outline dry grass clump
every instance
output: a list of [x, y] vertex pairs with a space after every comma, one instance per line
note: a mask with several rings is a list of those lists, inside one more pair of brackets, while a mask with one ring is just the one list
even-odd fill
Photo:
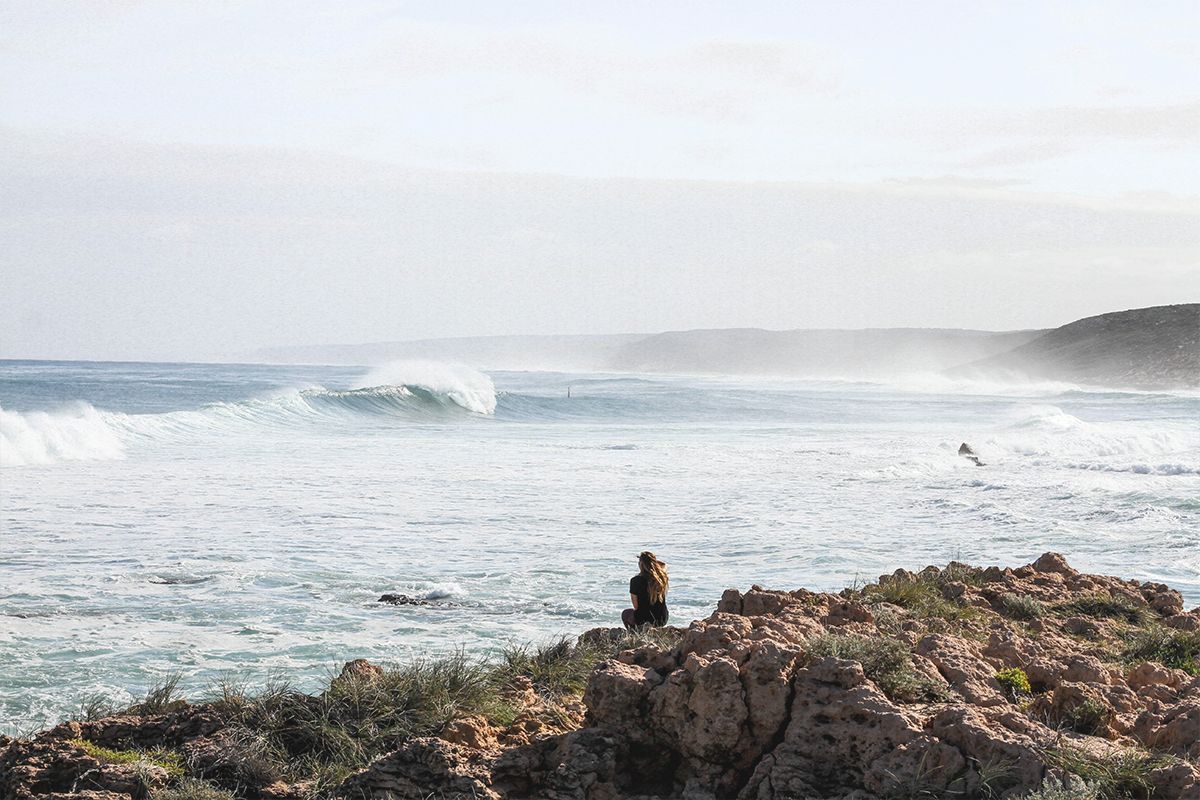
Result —
[[323, 694], [311, 695], [291, 689], [285, 682], [273, 681], [263, 692], [252, 695], [234, 683], [221, 684], [211, 705], [227, 719], [229, 747], [221, 755], [216, 768], [223, 784], [262, 785], [282, 778], [293, 781], [314, 779], [331, 785], [412, 737], [434, 734], [453, 718], [476, 715], [509, 720], [516, 715], [499, 693], [493, 665], [459, 651], [446, 657], [419, 660], [389, 669], [378, 675], [354, 675], [334, 680]]
[[864, 673], [873, 681], [892, 699], [907, 702], [932, 702], [946, 699], [945, 689], [914, 670], [911, 661], [911, 653], [905, 644], [897, 640], [884, 637], [871, 637], [843, 634], [824, 634], [808, 639], [806, 651], [810, 659], [828, 657], [857, 661], [862, 665]]
[[543, 646], [520, 645], [507, 647], [501, 654], [501, 662], [495, 667], [494, 678], [502, 684], [512, 683], [519, 675], [528, 678], [539, 695], [549, 699], [557, 699], [581, 694], [585, 688], [588, 675], [599, 658], [593, 658], [591, 651], [596, 645], [574, 644], [570, 639], [562, 638]]
[[916, 574], [904, 573], [881, 577], [877, 583], [868, 584], [858, 592], [863, 601], [869, 604], [888, 603], [904, 608], [918, 617], [943, 619], [954, 623], [977, 616], [975, 610], [956, 602], [946, 595], [952, 584], [982, 585], [982, 570], [955, 561], [943, 569], [928, 569]]
[[[1092, 795], [1082, 794], [1085, 799], [1093, 796], [1099, 800], [1122, 800], [1148, 797], [1154, 788], [1149, 776], [1150, 772], [1169, 763], [1169, 758], [1137, 750], [1131, 750], [1099, 757], [1079, 748], [1064, 746], [1045, 752], [1046, 763], [1077, 777], [1084, 790], [1092, 791]], [[1074, 796], [1066, 795], [1069, 800], [1074, 800]]]
[[1108, 618], [1123, 621], [1133, 625], [1142, 625], [1146, 619], [1146, 609], [1121, 596], [1095, 594], [1056, 605], [1053, 610], [1063, 614]]
[[145, 766], [161, 767], [170, 777], [180, 777], [184, 774], [180, 756], [177, 752], [161, 748], [145, 750], [131, 749], [112, 749], [81, 739], [73, 739], [69, 743], [82, 749], [90, 756], [103, 764]]
[[174, 786], [158, 790], [152, 795], [151, 800], [236, 800], [236, 796], [231, 792], [217, 787], [208, 782], [191, 778], [184, 778]]
[[179, 683], [181, 678], [180, 674], [171, 674], [158, 683], [150, 687], [142, 700], [127, 708], [121, 713], [139, 716], [150, 716], [168, 713], [181, 709], [187, 704], [179, 690]]
[[1121, 654], [1123, 660], [1128, 663], [1139, 663], [1147, 661], [1155, 661], [1170, 667], [1180, 669], [1191, 675], [1200, 675], [1200, 631], [1182, 631], [1155, 625], [1137, 631], [1130, 636], [1127, 647]]
[[1080, 781], [1073, 782], [1069, 781], [1065, 783], [1050, 781], [1038, 789], [1020, 796], [1019, 800], [1103, 800], [1096, 789], [1085, 784]]
[[1063, 714], [1063, 722], [1073, 731], [1087, 735], [1097, 735], [1102, 728], [1108, 723], [1112, 715], [1111, 709], [1104, 703], [1094, 699], [1088, 698], [1067, 711]]
[[381, 674], [356, 674], [334, 679], [323, 694], [311, 695], [294, 690], [283, 681], [271, 681], [263, 692], [253, 693], [232, 680], [220, 683], [210, 703], [227, 721], [225, 745], [215, 765], [202, 775], [230, 788], [267, 785], [277, 780], [312, 781], [318, 794], [411, 738], [436, 734], [451, 720], [479, 715], [500, 726], [511, 724], [521, 710], [506, 692], [520, 678], [526, 678], [552, 711], [564, 701], [582, 694], [588, 676], [597, 663], [624, 649], [650, 643], [668, 646], [681, 636], [678, 631], [650, 629], [599, 642], [575, 642], [562, 638], [540, 646], [513, 646], [505, 649], [496, 661], [474, 658], [462, 651], [388, 668]]
[[1045, 615], [1046, 609], [1043, 603], [1032, 597], [1010, 593], [1005, 593], [999, 597], [1000, 612], [1007, 617], [1018, 620], [1027, 621], [1039, 618]]

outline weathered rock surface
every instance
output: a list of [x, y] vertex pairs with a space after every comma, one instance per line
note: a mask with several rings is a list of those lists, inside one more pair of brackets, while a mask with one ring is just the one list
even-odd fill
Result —
[[61, 738], [51, 733], [26, 741], [18, 741], [7, 748], [0, 760], [0, 797], [22, 799], [36, 797], [69, 797], [78, 800], [109, 800], [147, 797], [154, 791], [167, 785], [170, 777], [165, 769], [155, 765], [107, 764], [92, 756], [81, 746], [69, 739]]
[[[1196, 662], [1200, 609], [1184, 610], [1181, 596], [1166, 586], [1079, 573], [1057, 554], [1048, 554], [1018, 569], [950, 567], [885, 575], [877, 584], [836, 594], [762, 589], [726, 590], [712, 615], [679, 632], [670, 646], [643, 645], [600, 663], [590, 675], [581, 703], [565, 699], [549, 707], [529, 679], [518, 675], [505, 686], [502, 699], [517, 711], [501, 725], [479, 716], [451, 720], [436, 737], [412, 738], [331, 789], [284, 782], [281, 775], [247, 757], [245, 740], [226, 728], [213, 707], [187, 706], [170, 714], [66, 723], [30, 739], [0, 739], [0, 798], [71, 798], [75, 800], [139, 800], [178, 779], [160, 768], [100, 763], [80, 742], [118, 748], [168, 747], [181, 754], [189, 772], [250, 798], [536, 798], [550, 800], [718, 800], [877, 800], [897, 797], [1013, 799], [1070, 775], [1081, 764], [1137, 763], [1136, 782], [1108, 787], [1112, 793], [1166, 800], [1200, 799], [1200, 666]], [[348, 663], [334, 682], [374, 682], [383, 671], [363, 660]], [[579, 638], [595, 646], [620, 640], [620, 632], [601, 628]], [[317, 701], [301, 694], [289, 702]]]
[[366, 770], [348, 779], [340, 789], [345, 796], [365, 799], [392, 800], [396, 798], [464, 797], [492, 800], [500, 796], [489, 788], [490, 766], [475, 750], [437, 738], [419, 738], [406, 743], [403, 747], [371, 764]]
[[[1120, 621], [1086, 613], [1096, 596], [1113, 599], [1117, 614], [1136, 615], [1150, 626], [1178, 616], [1200, 620], [1200, 609], [1182, 615], [1182, 598], [1167, 587], [1078, 573], [1058, 554], [1048, 554], [1024, 568], [1008, 569], [902, 572], [889, 578], [932, 585], [963, 614], [923, 615], [852, 592], [836, 595], [762, 590], [726, 591], [712, 617], [693, 623], [673, 650], [635, 649], [603, 664], [592, 674], [584, 698], [587, 709], [584, 729], [502, 753], [494, 767], [492, 788], [510, 797], [566, 797], [594, 800], [652, 795], [688, 798], [822, 798], [844, 800], [905, 796], [952, 797], [1017, 797], [1063, 776], [1061, 752], [1145, 755], [1145, 777], [1157, 798], [1200, 798], [1200, 679], [1151, 661], [1124, 668], [1113, 652], [1123, 641]], [[855, 659], [820, 656], [822, 636], [904, 641], [909, 651], [906, 671], [941, 699], [910, 699]], [[1064, 612], [1022, 623], [1001, 613], [1010, 597], [1028, 598]], [[1034, 697], [1009, 691], [996, 679], [999, 671], [1021, 669], [1037, 684]], [[1094, 624], [1085, 637], [1073, 632], [1077, 616]]]

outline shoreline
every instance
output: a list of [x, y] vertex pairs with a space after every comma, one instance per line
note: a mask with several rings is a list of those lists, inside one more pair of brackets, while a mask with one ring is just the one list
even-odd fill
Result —
[[896, 796], [1018, 798], [1059, 787], [1066, 797], [1185, 799], [1200, 793], [1200, 607], [1185, 612], [1181, 594], [1162, 584], [1081, 574], [1051, 553], [1017, 569], [957, 564], [896, 573], [842, 592], [727, 590], [708, 619], [631, 636], [618, 629], [597, 629], [541, 647], [514, 647], [490, 662], [463, 653], [384, 669], [363, 660], [351, 661], [321, 694], [305, 694], [278, 683], [255, 695], [232, 683], [202, 704], [189, 704], [168, 683], [122, 713], [101, 709], [27, 738], [0, 738], [0, 797], [94, 800], [228, 800], [232, 798], [402, 797], [755, 798], [816, 797], [843, 800]]

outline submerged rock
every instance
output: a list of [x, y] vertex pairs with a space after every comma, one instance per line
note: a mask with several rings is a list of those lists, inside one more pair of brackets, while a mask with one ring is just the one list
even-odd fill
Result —
[[977, 466], [984, 466], [984, 464], [971, 446], [963, 441], [958, 450], [958, 455], [963, 457], [974, 463]]
[[423, 606], [432, 605], [431, 601], [423, 598], [402, 594], [384, 594], [376, 602], [394, 605], [400, 605]]

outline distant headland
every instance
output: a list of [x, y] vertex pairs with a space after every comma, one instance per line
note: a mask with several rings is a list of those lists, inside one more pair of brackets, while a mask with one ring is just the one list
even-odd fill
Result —
[[919, 374], [941, 374], [951, 378], [1013, 382], [1044, 381], [1147, 390], [1200, 388], [1200, 302], [1125, 310], [1089, 317], [1053, 329], [997, 332], [980, 330], [911, 328], [766, 330], [753, 328], [674, 331], [652, 334], [557, 336], [507, 336], [436, 339], [354, 345], [277, 347], [256, 351], [248, 357], [269, 362], [294, 363], [370, 364], [402, 359], [455, 360], [490, 369], [584, 370], [670, 374], [698, 374], [884, 380]]

